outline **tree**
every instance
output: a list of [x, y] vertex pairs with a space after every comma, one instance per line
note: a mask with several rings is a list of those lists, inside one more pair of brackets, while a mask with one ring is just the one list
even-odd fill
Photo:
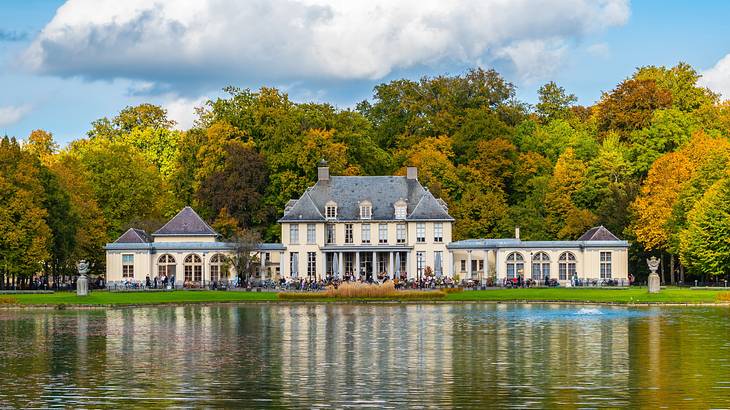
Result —
[[559, 86], [555, 82], [551, 81], [540, 87], [538, 91], [539, 102], [536, 106], [538, 115], [545, 121], [564, 118], [570, 113], [570, 107], [577, 101], [577, 97], [573, 94], [567, 94], [564, 88]]
[[239, 279], [240, 283], [244, 283], [249, 280], [253, 272], [255, 265], [252, 263], [256, 261], [256, 252], [261, 242], [260, 236], [257, 232], [250, 229], [243, 228], [238, 230], [230, 240], [234, 247], [230, 261], [236, 272]]
[[39, 177], [37, 163], [32, 154], [23, 151], [15, 139], [5, 137], [0, 140], [0, 201], [3, 205], [0, 209], [0, 266], [2, 270], [0, 285], [16, 284], [17, 277], [25, 284], [30, 276], [41, 271], [43, 264], [49, 257], [49, 249], [51, 241], [51, 231], [46, 222], [48, 213], [39, 200], [44, 197], [44, 189]]
[[263, 205], [263, 197], [268, 184], [267, 168], [263, 157], [248, 145], [239, 141], [228, 141], [224, 147], [226, 154], [223, 168], [208, 175], [200, 186], [196, 195], [198, 201], [209, 209], [208, 214], [217, 215], [224, 209], [244, 227], [250, 227], [260, 224], [266, 220], [267, 210]]
[[581, 198], [586, 182], [586, 165], [576, 157], [572, 148], [568, 148], [557, 161], [551, 178], [548, 184], [548, 190], [545, 196], [545, 206], [547, 213], [546, 221], [549, 231], [559, 239], [575, 239], [594, 224], [597, 218], [590, 210], [584, 208], [583, 198]]
[[163, 129], [168, 130], [174, 126], [175, 122], [167, 118], [167, 111], [161, 107], [153, 104], [144, 103], [136, 106], [130, 106], [126, 107], [116, 116], [111, 120], [105, 117], [92, 122], [92, 129], [86, 134], [91, 138], [95, 138], [99, 137], [114, 140], [137, 129], [143, 130], [149, 128], [157, 130]]
[[132, 221], [158, 217], [161, 213], [160, 209], [163, 204], [164, 187], [156, 167], [148, 162], [138, 150], [123, 143], [99, 139], [72, 146], [72, 153], [78, 156], [83, 167], [87, 170], [88, 182], [94, 191], [94, 195], [107, 223], [108, 237], [114, 238], [120, 235], [125, 227]]
[[624, 137], [632, 131], [646, 127], [650, 122], [655, 110], [670, 108], [672, 104], [672, 96], [669, 91], [659, 88], [654, 80], [629, 79], [622, 82], [611, 93], [604, 93], [597, 107], [598, 130], [604, 132], [614, 130]]
[[683, 264], [688, 267], [691, 272], [708, 275], [723, 275], [727, 277], [730, 273], [730, 178], [726, 177], [719, 180], [706, 192], [689, 213], [687, 227], [681, 234], [681, 246], [680, 257]]
[[50, 171], [54, 174], [63, 190], [68, 194], [71, 212], [75, 219], [75, 228], [72, 253], [68, 259], [72, 262], [83, 260], [90, 262], [92, 273], [103, 274], [105, 261], [103, 246], [115, 238], [108, 237], [105, 217], [97, 202], [94, 191], [89, 182], [91, 178], [88, 171], [76, 155], [67, 152], [63, 152], [54, 156], [49, 165]]
[[[459, 185], [459, 178], [456, 172], [456, 168], [450, 159], [454, 156], [450, 137], [445, 136], [434, 138], [426, 138], [409, 149], [398, 152], [396, 156], [403, 165], [417, 167], [419, 171], [419, 181], [430, 189], [434, 196], [442, 198], [448, 202], [456, 195]], [[406, 169], [401, 169], [402, 174]]]
[[701, 76], [696, 70], [686, 63], [682, 62], [669, 69], [663, 66], [646, 66], [638, 69], [633, 78], [639, 80], [651, 80], [655, 81], [658, 87], [669, 92], [672, 97], [672, 107], [678, 110], [687, 112], [692, 111], [706, 105], [712, 105], [718, 102], [719, 96], [707, 88], [699, 87], [697, 83]]

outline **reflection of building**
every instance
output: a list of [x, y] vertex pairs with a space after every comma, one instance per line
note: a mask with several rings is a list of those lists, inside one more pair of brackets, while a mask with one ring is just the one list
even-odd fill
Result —
[[[228, 259], [234, 254], [236, 245], [218, 240], [218, 235], [191, 207], [186, 207], [165, 225], [150, 236], [140, 229], [129, 229], [114, 242], [106, 245], [107, 281], [114, 282], [127, 280], [134, 281], [141, 281], [148, 277], [174, 277], [178, 285], [185, 282], [204, 284], [213, 281], [232, 279], [235, 273]], [[279, 244], [265, 244], [259, 244], [254, 254], [261, 277], [270, 278], [275, 277], [279, 272], [279, 262], [283, 246]]]
[[[518, 228], [514, 239], [473, 239], [451, 242], [453, 220], [444, 201], [435, 197], [419, 183], [416, 169], [409, 166], [406, 176], [330, 176], [328, 166], [320, 164], [317, 183], [306, 190], [298, 200], [292, 200], [286, 205], [281, 220], [282, 244], [260, 244], [254, 253], [264, 278], [320, 278], [331, 276], [342, 278], [348, 276], [372, 279], [374, 273], [381, 278], [401, 275], [416, 279], [430, 272], [437, 276], [458, 277], [462, 279], [513, 278], [517, 275], [542, 281], [546, 276], [566, 282], [575, 275], [582, 279], [626, 279], [628, 275], [628, 242], [620, 240], [602, 226], [591, 229], [576, 241], [520, 241]], [[144, 280], [146, 276], [175, 276], [177, 282], [203, 283], [233, 276], [226, 258], [233, 254], [236, 245], [219, 241], [217, 233], [187, 206], [163, 227], [150, 236], [138, 229], [130, 229], [113, 243], [107, 245], [107, 280], [111, 282], [126, 280]]]
[[604, 227], [600, 226], [589, 230], [576, 241], [520, 241], [518, 228], [513, 239], [473, 239], [453, 242], [448, 245], [454, 263], [450, 268], [451, 273], [461, 278], [482, 279], [492, 276], [499, 280], [506, 278], [514, 278], [519, 275], [526, 279], [544, 280], [546, 276], [566, 283], [575, 275], [581, 279], [628, 279], [628, 242], [620, 240]]

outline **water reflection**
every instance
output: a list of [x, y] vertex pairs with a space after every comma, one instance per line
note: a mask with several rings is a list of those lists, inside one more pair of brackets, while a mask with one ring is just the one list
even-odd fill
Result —
[[54, 312], [0, 310], [0, 406], [31, 407], [68, 406], [105, 407], [138, 406], [359, 407], [560, 407], [631, 407], [665, 405], [675, 407], [729, 407], [730, 401], [729, 321], [726, 308], [661, 308], [643, 309], [549, 305], [320, 305], [301, 304], [146, 308]]

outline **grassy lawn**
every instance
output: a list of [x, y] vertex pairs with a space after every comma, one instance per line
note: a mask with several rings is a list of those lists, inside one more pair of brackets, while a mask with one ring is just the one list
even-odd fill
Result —
[[686, 288], [673, 288], [669, 287], [656, 294], [649, 294], [646, 288], [612, 289], [548, 288], [518, 289], [503, 289], [455, 293], [447, 295], [446, 300], [463, 301], [467, 300], [502, 301], [568, 301], [591, 302], [634, 303], [652, 302], [657, 303], [709, 303], [716, 302], [717, 295], [728, 290], [693, 290]]
[[[675, 288], [665, 288], [658, 294], [649, 294], [645, 288], [615, 289], [536, 288], [538, 289], [503, 289], [479, 291], [467, 291], [447, 294], [445, 298], [437, 300], [450, 301], [565, 301], [588, 302], [637, 303], [651, 302], [656, 303], [711, 303], [717, 301], [717, 295], [725, 290], [695, 290]], [[73, 292], [63, 292], [46, 294], [0, 295], [0, 304], [43, 305], [79, 304], [90, 305], [138, 305], [147, 304], [266, 301], [279, 301], [276, 292], [202, 291], [147, 292], [114, 293], [98, 291], [85, 298], [76, 297]], [[313, 294], [309, 294], [300, 299], [311, 301], [331, 301], [335, 299], [318, 298]], [[366, 299], [370, 300], [389, 300], [387, 299]]]
[[[0, 302], [24, 304], [56, 305], [61, 304], [118, 305], [153, 304], [170, 303], [188, 303], [254, 301], [277, 300], [277, 293], [269, 292], [213, 291], [185, 291], [163, 292], [132, 292], [124, 293], [97, 291], [86, 297], [78, 297], [72, 292], [61, 292], [48, 294], [0, 295]], [[14, 298], [15, 302], [11, 302]]]

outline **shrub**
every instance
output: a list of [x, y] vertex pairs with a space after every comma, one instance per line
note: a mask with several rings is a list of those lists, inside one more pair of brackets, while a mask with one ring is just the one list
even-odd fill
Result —
[[14, 297], [6, 296], [1, 296], [0, 299], [0, 305], [3, 304], [17, 304], [18, 300]]
[[730, 292], [722, 292], [717, 294], [716, 299], [717, 301], [726, 302], [730, 302]]
[[361, 283], [344, 283], [337, 287], [331, 286], [324, 292], [314, 292], [310, 293], [302, 292], [283, 292], [278, 294], [279, 299], [290, 300], [311, 300], [327, 298], [342, 299], [378, 299], [411, 300], [438, 299], [446, 296], [445, 292], [438, 290], [428, 290], [424, 291], [410, 290], [396, 290], [392, 281], [381, 285]]
[[442, 289], [443, 292], [447, 294], [464, 292], [463, 291], [463, 288], [459, 287], [456, 287], [452, 288], [446, 288]]
[[277, 294], [278, 299], [285, 300], [317, 300], [322, 299], [328, 296], [323, 292], [281, 292]]

